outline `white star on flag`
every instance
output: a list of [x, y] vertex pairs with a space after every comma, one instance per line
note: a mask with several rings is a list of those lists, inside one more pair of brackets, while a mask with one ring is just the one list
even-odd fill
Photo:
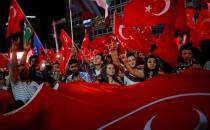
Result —
[[145, 7], [145, 12], [149, 12], [150, 13], [152, 8], [151, 5], [149, 5]]

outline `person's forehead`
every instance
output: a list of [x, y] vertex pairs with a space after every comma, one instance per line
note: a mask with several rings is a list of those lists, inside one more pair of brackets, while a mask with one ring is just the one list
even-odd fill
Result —
[[73, 66], [78, 66], [78, 64], [76, 63], [74, 63], [70, 65], [70, 67]]
[[182, 53], [192, 53], [192, 50], [182, 50]]
[[101, 55], [95, 55], [94, 58], [101, 58]]

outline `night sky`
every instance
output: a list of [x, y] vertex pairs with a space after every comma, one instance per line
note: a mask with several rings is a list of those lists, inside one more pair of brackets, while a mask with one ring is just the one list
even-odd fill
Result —
[[[51, 33], [52, 35], [52, 26], [51, 26], [53, 19], [56, 20], [66, 17], [66, 9], [65, 0], [17, 0], [17, 1], [25, 14], [26, 15], [35, 15], [37, 18], [33, 20], [31, 19], [29, 19], [30, 22], [34, 28], [36, 32], [40, 37], [41, 41], [48, 42], [48, 40]], [[11, 0], [0, 0], [0, 52], [7, 52], [9, 48], [9, 43], [5, 38], [7, 28], [8, 27], [4, 24], [8, 22], [9, 9]]]

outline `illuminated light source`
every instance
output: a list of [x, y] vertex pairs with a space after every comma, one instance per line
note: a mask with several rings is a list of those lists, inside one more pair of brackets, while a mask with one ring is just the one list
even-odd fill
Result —
[[35, 17], [37, 16], [26, 16], [26, 18], [33, 19], [37, 18]]
[[46, 64], [43, 62], [41, 65], [42, 68], [45, 68]]
[[57, 54], [56, 57], [59, 58], [61, 57], [60, 54]]

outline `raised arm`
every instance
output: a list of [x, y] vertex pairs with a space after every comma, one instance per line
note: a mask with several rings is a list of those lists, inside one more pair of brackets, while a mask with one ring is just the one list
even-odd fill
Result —
[[125, 52], [124, 60], [123, 61], [126, 68], [128, 72], [136, 77], [140, 78], [144, 78], [144, 72], [143, 71], [136, 68], [132, 68], [129, 63], [127, 56], [127, 52]]
[[26, 62], [28, 53], [31, 47], [31, 39], [26, 43], [24, 43], [24, 52], [22, 57], [21, 60], [20, 64], [24, 64], [25, 66]]
[[12, 57], [10, 63], [9, 72], [9, 76], [11, 81], [14, 82], [18, 81], [19, 77], [19, 75], [18, 77], [19, 73], [17, 63], [17, 51], [20, 40], [19, 37], [17, 41], [13, 41], [13, 39], [11, 40], [12, 44], [10, 45], [12, 45], [11, 49], [12, 53]]

